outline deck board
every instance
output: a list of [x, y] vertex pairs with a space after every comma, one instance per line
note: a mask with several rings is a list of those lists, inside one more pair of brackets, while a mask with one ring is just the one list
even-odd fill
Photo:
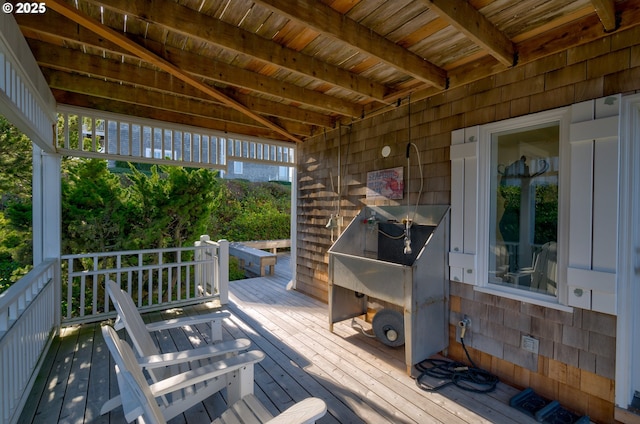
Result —
[[[327, 304], [287, 288], [290, 276], [288, 256], [280, 256], [276, 268], [276, 275], [231, 282], [229, 311], [233, 315], [223, 323], [223, 338], [227, 340], [243, 337], [251, 340], [252, 348], [264, 351], [267, 357], [255, 367], [255, 393], [271, 413], [276, 413], [309, 396], [317, 396], [327, 401], [328, 413], [318, 422], [323, 424], [344, 423], [505, 423], [535, 423], [533, 419], [508, 406], [508, 400], [517, 390], [500, 383], [497, 390], [489, 394], [474, 394], [451, 386], [436, 392], [427, 392], [417, 387], [413, 379], [406, 374], [403, 349], [389, 347], [363, 334], [347, 321], [335, 324], [333, 333], [328, 331]], [[53, 343], [21, 418], [20, 423], [47, 423], [55, 421], [73, 423], [123, 423], [124, 419], [120, 407], [105, 416], [98, 416], [102, 403], [117, 393], [117, 385], [112, 363], [100, 332], [99, 325], [85, 325], [65, 329]], [[158, 332], [153, 336], [161, 349], [169, 351], [186, 348], [209, 342], [209, 325], [203, 324], [181, 331], [170, 330]], [[208, 423], [226, 409], [226, 394], [222, 391], [174, 419], [169, 423]], [[147, 322], [181, 315], [195, 315], [210, 311], [210, 304], [146, 314], [144, 318]]]

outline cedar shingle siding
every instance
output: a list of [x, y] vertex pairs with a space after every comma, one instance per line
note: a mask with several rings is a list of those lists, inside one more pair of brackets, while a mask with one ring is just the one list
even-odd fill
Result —
[[[298, 155], [298, 197], [297, 288], [311, 295], [326, 300], [328, 252], [331, 243], [330, 230], [324, 228], [329, 216], [340, 208], [346, 224], [366, 203], [366, 178], [369, 171], [406, 165], [405, 147], [410, 138], [419, 148], [424, 171], [424, 190], [420, 204], [449, 204], [451, 192], [449, 149], [452, 131], [565, 106], [610, 95], [640, 91], [640, 28], [635, 28], [532, 62], [425, 99], [404, 103], [385, 112], [326, 133], [300, 145]], [[476, 321], [470, 342], [470, 353], [480, 366], [496, 374], [505, 381], [522, 388], [530, 386], [543, 395], [558, 400], [566, 407], [590, 416], [594, 422], [613, 422], [616, 317], [576, 308], [572, 314], [473, 291], [473, 286], [451, 281], [450, 324], [457, 321], [462, 310]], [[530, 334], [540, 340], [539, 356], [519, 349], [520, 334]], [[409, 203], [415, 204], [419, 185], [418, 165], [412, 153], [410, 189]], [[449, 357], [460, 360], [465, 360], [461, 345], [455, 341], [455, 326], [451, 324]], [[379, 153], [384, 145], [392, 146], [392, 154], [384, 159]], [[406, 204], [406, 198], [399, 201], [383, 200], [379, 204]]]

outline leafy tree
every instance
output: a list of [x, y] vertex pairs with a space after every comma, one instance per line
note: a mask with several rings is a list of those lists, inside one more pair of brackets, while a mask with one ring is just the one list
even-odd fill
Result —
[[243, 180], [226, 180], [221, 187], [215, 198], [215, 213], [212, 218], [211, 233], [233, 241], [239, 241], [290, 238], [290, 187], [275, 183], [253, 183]]
[[128, 224], [129, 248], [158, 248], [172, 246], [181, 246], [186, 242], [191, 242], [207, 232], [207, 225], [213, 210], [213, 195], [218, 184], [215, 173], [205, 169], [190, 169], [182, 167], [168, 166], [159, 167], [153, 166], [149, 175], [131, 166], [131, 173], [126, 176], [132, 183], [127, 189], [132, 219]]
[[[202, 234], [210, 234], [213, 239], [225, 238], [235, 241], [289, 237], [289, 217], [290, 191], [289, 187], [274, 183], [251, 183], [239, 180], [228, 181], [217, 178], [217, 173], [208, 170], [177, 167], [142, 166], [120, 163], [120, 171], [114, 174], [105, 161], [96, 159], [63, 158], [61, 179], [62, 207], [62, 254], [105, 251], [146, 249], [190, 244]], [[27, 272], [32, 263], [31, 204], [31, 184], [32, 174], [31, 141], [0, 117], [0, 187], [2, 191], [0, 202], [0, 291]], [[68, 123], [70, 144], [76, 147], [80, 142], [87, 148], [91, 147], [91, 140], [80, 136], [81, 125], [76, 116], [71, 116]], [[60, 137], [63, 126], [60, 120], [58, 127]], [[231, 274], [236, 274], [240, 271], [233, 268]], [[122, 173], [123, 165], [129, 169]], [[87, 268], [94, 265], [86, 262]]]
[[0, 199], [0, 292], [7, 288], [30, 270], [32, 266], [32, 229], [31, 206], [32, 182], [32, 144], [28, 137], [7, 121], [4, 117], [0, 116], [0, 191], [3, 195]]
[[119, 250], [123, 244], [123, 234], [128, 216], [128, 206], [123, 202], [124, 194], [119, 178], [108, 171], [105, 161], [96, 159], [67, 161], [63, 171], [61, 191], [62, 197], [62, 251], [66, 254]]
[[32, 144], [29, 138], [0, 115], [0, 170], [0, 190], [3, 194], [2, 204], [5, 205], [8, 199], [30, 199], [32, 190]]
[[535, 223], [534, 243], [541, 245], [551, 241], [557, 241], [558, 207], [558, 186], [555, 184], [546, 184], [536, 186], [535, 197], [535, 206], [536, 210]]
[[[534, 240], [534, 244], [541, 245], [549, 241], [557, 241], [558, 203], [558, 186], [554, 184], [541, 184], [535, 186]], [[521, 187], [514, 185], [501, 187], [499, 192], [504, 202], [504, 211], [500, 223], [501, 234], [505, 241], [514, 242], [519, 242], [521, 199]]]

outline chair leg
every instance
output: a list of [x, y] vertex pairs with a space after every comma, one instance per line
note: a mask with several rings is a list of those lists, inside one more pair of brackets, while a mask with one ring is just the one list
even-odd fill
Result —
[[218, 318], [211, 320], [211, 343], [219, 341], [223, 340], [222, 339], [222, 319]]
[[237, 371], [227, 376], [227, 389], [228, 405], [231, 405], [243, 398], [245, 395], [253, 394], [254, 390], [254, 364], [248, 364]]

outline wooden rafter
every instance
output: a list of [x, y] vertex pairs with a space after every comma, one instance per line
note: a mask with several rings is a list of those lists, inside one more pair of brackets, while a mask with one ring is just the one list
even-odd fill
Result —
[[[45, 70], [44, 74], [50, 87], [69, 92], [143, 106], [156, 108], [162, 110], [194, 116], [229, 122], [247, 127], [247, 132], [252, 133], [254, 127], [262, 126], [256, 121], [241, 113], [217, 102], [213, 102], [208, 98], [190, 98], [159, 90], [151, 90], [146, 86], [134, 86], [117, 82], [74, 74], [55, 70]], [[312, 133], [311, 126], [287, 119], [279, 119], [279, 125], [292, 134], [303, 136], [308, 136]]]
[[387, 89], [384, 85], [308, 56], [225, 22], [172, 2], [153, 0], [114, 0], [104, 4], [94, 0], [87, 0], [124, 15], [136, 16], [145, 21], [152, 22], [174, 32], [252, 57], [302, 75], [308, 76], [348, 90], [371, 99], [380, 101], [384, 98]]
[[[283, 98], [295, 103], [306, 105], [333, 113], [354, 117], [361, 116], [362, 109], [350, 102], [312, 90], [275, 80], [266, 76], [211, 59], [203, 63], [203, 57], [192, 54], [176, 48], [164, 47], [148, 40], [141, 40], [140, 44], [195, 77], [214, 82], [221, 82], [232, 86]], [[100, 37], [81, 34], [76, 28], [72, 28], [66, 18], [54, 13], [50, 13], [45, 16], [27, 15], [21, 16], [19, 22], [24, 35], [35, 40], [44, 38], [58, 45], [63, 45], [65, 41], [73, 41], [114, 56], [134, 56]], [[49, 67], [56, 66], [56, 62], [70, 71], [79, 70], [81, 65], [71, 58], [72, 53], [57, 50], [51, 51], [46, 48], [38, 48], [38, 41], [32, 43], [34, 49], [38, 49], [38, 56], [42, 55]], [[123, 73], [123, 78], [134, 78], [133, 74]], [[99, 74], [98, 65], [94, 65], [94, 73]]]
[[[438, 65], [450, 91], [459, 96], [457, 88], [501, 72], [513, 64], [514, 50], [520, 66], [606, 36], [611, 29], [621, 32], [640, 25], [640, 1], [593, 0], [567, 3], [562, 9], [528, 0], [504, 4], [490, 0], [347, 0], [343, 1], [285, 0], [224, 1], [174, 0], [57, 0], [41, 15], [16, 14], [15, 18], [59, 102], [261, 137], [288, 139], [281, 131], [303, 140], [340, 122], [347, 123], [395, 108], [398, 100], [409, 95], [413, 102], [444, 93], [443, 89], [411, 75], [405, 56], [416, 55]], [[62, 2], [101, 23], [123, 39], [92, 32], [96, 24], [85, 27], [55, 10]], [[137, 54], [141, 49], [183, 72], [182, 78]], [[274, 125], [270, 127], [223, 101], [222, 95]], [[200, 87], [216, 90], [216, 98]], [[372, 47], [378, 36], [386, 40]]]
[[313, 29], [324, 35], [329, 36], [351, 45], [357, 49], [374, 56], [386, 64], [402, 71], [419, 80], [441, 89], [446, 87], [446, 72], [422, 58], [390, 41], [322, 3], [314, 0], [300, 0], [293, 2], [286, 0], [255, 0], [257, 2]]
[[515, 61], [514, 54], [515, 50], [512, 42], [479, 12], [470, 5], [467, 0], [422, 0], [426, 5], [437, 12], [442, 18], [448, 22], [467, 37], [485, 50], [498, 61], [507, 66], [513, 66]]
[[253, 112], [243, 105], [218, 91], [212, 87], [197, 80], [179, 68], [162, 58], [154, 54], [115, 31], [103, 25], [99, 22], [75, 9], [71, 7], [62, 0], [51, 0], [47, 3], [47, 7], [52, 9], [84, 27], [106, 38], [131, 53], [167, 72], [195, 88], [196, 88], [236, 110], [250, 117], [261, 124], [292, 141], [301, 142], [301, 140], [267, 119]]
[[617, 27], [615, 12], [615, 7], [614, 0], [590, 0], [594, 7], [598, 16], [604, 27], [605, 31], [609, 32], [614, 31]]
[[178, 112], [158, 109], [159, 108], [122, 102], [112, 99], [108, 99], [63, 91], [52, 87], [52, 92], [57, 102], [62, 104], [81, 107], [96, 110], [105, 110], [114, 113], [133, 116], [141, 116], [148, 119], [166, 122], [174, 122], [183, 125], [204, 128], [231, 133], [248, 135], [251, 136], [272, 139], [277, 139], [282, 136], [267, 128], [262, 126], [257, 126], [251, 127], [249, 132], [247, 126], [233, 122], [207, 117], [186, 114]]
[[[100, 56], [87, 54], [80, 55], [77, 50], [55, 46], [33, 39], [28, 43], [42, 67], [80, 74], [89, 74], [98, 78], [108, 79], [114, 81], [121, 81], [135, 86], [146, 87], [150, 89], [198, 99], [210, 99], [209, 96], [163, 72], [159, 72], [152, 69], [133, 65], [126, 62], [104, 59]], [[259, 114], [274, 116], [328, 128], [333, 127], [334, 123], [330, 116], [268, 100], [253, 96], [249, 97], [241, 94], [236, 94], [232, 97]], [[206, 78], [203, 72], [189, 72], [195, 77]], [[170, 61], [180, 67], [187, 58], [182, 61]], [[203, 65], [192, 66], [192, 71], [196, 70]]]
[[[543, 32], [532, 34], [524, 34], [521, 41], [516, 44], [519, 57], [519, 64], [530, 63], [540, 59], [566, 50], [572, 46], [583, 45], [606, 36], [600, 25], [598, 16], [593, 13], [585, 13], [585, 9], [579, 9], [572, 15], [564, 16], [553, 23], [548, 23]], [[450, 88], [453, 89], [504, 71], [504, 66], [487, 55], [470, 63], [465, 64], [449, 71]], [[620, 19], [618, 31], [636, 27], [640, 25], [640, 3], [634, 2], [626, 2], [617, 6]], [[419, 89], [393, 93], [395, 97], [389, 97], [388, 102], [410, 93], [413, 102], [428, 98], [442, 92], [431, 87]], [[381, 113], [387, 109], [369, 109], [364, 110], [368, 115]]]

